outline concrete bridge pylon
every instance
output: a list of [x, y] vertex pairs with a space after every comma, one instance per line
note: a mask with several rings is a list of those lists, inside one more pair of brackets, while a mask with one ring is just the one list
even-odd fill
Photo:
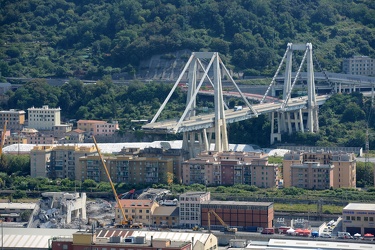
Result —
[[[250, 114], [257, 116], [257, 112], [252, 106], [234, 81], [230, 73], [219, 56], [219, 52], [193, 52], [169, 94], [150, 123], [155, 123], [164, 108], [183, 77], [187, 78], [187, 93], [186, 106], [184, 112], [172, 128], [167, 131], [170, 133], [177, 133], [182, 124], [194, 118], [196, 122], [192, 128], [188, 129], [183, 132], [183, 149], [189, 152], [189, 157], [195, 157], [198, 152], [210, 150], [211, 142], [214, 142], [216, 152], [228, 151], [229, 149], [225, 111], [228, 108], [224, 101], [223, 96], [222, 78], [225, 76], [230, 80], [242, 98], [242, 100], [249, 109]], [[214, 115], [212, 120], [212, 124], [209, 128], [199, 125], [200, 117], [197, 113], [198, 108], [196, 99], [197, 95], [203, 84], [213, 88], [214, 94]], [[199, 148], [196, 147], [196, 140], [199, 144]]]
[[[291, 134], [297, 131], [305, 132], [306, 131], [314, 133], [319, 131], [318, 116], [318, 107], [316, 99], [313, 59], [313, 51], [311, 43], [301, 44], [296, 44], [288, 43], [286, 51], [277, 71], [269, 87], [266, 92], [265, 96], [272, 87], [275, 79], [285, 60], [285, 70], [283, 90], [283, 100], [279, 110], [271, 114], [271, 144], [275, 143], [275, 141], [281, 141], [281, 134], [286, 133]], [[296, 111], [290, 112], [288, 109], [288, 103], [291, 98], [292, 92], [305, 61], [306, 61], [307, 75], [307, 102], [306, 109], [300, 109], [297, 113]], [[305, 51], [301, 62], [298, 69], [297, 73], [292, 83], [292, 74], [293, 52], [295, 51]], [[304, 114], [307, 113], [307, 122], [304, 121]]]

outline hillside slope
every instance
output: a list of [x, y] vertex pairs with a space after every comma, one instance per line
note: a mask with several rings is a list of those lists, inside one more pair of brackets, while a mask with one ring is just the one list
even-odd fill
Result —
[[0, 0], [0, 66], [1, 76], [38, 77], [69, 77], [100, 78], [104, 75], [122, 74], [132, 79], [139, 72], [141, 61], [150, 59], [153, 55], [160, 54], [173, 60], [174, 52], [182, 50], [199, 51], [218, 51], [226, 62], [235, 71], [243, 71], [247, 74], [273, 74], [288, 42], [299, 43], [312, 42], [318, 59], [325, 70], [340, 72], [342, 59], [357, 54], [375, 56], [375, 2], [371, 0], [192, 0], [119, 0], [115, 1], [103, 0], [96, 1], [78, 0]]

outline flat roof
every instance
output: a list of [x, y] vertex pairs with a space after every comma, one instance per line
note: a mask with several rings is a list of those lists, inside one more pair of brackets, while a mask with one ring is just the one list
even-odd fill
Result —
[[375, 211], [375, 204], [365, 203], [349, 203], [345, 208], [344, 206], [344, 210], [360, 210]]
[[77, 229], [63, 229], [41, 228], [11, 228], [3, 227], [3, 232], [0, 236], [0, 241], [4, 243], [4, 248], [19, 249], [27, 248], [32, 249], [48, 249], [49, 245], [49, 240], [53, 237], [72, 237], [72, 234], [78, 231]]
[[186, 232], [164, 231], [156, 231], [134, 230], [135, 231], [124, 229], [97, 229], [97, 237], [105, 237], [118, 236], [127, 237], [132, 236], [134, 237], [141, 236], [145, 237], [147, 241], [150, 241], [152, 236], [154, 240], [155, 239], [169, 239], [172, 241], [181, 241], [185, 242], [194, 239], [194, 246], [197, 241], [203, 243], [201, 244], [206, 244], [207, 241], [212, 234], [211, 233], [193, 232]]
[[238, 201], [204, 201], [200, 204], [215, 205], [235, 205], [252, 206], [269, 206], [273, 205], [273, 202], [256, 202]]
[[341, 242], [329, 241], [318, 241], [298, 240], [294, 240], [274, 239], [270, 239], [269, 242], [268, 246], [271, 247], [280, 247], [281, 249], [285, 249], [285, 247], [293, 249], [335, 249], [344, 250], [346, 249], [350, 250], [357, 249], [366, 249], [368, 250], [375, 249], [375, 245], [373, 244], [361, 244], [360, 242], [356, 243]]
[[15, 203], [9, 202], [7, 203], [0, 203], [0, 209], [4, 210], [7, 209], [21, 209], [19, 210], [26, 209], [33, 210], [35, 208], [36, 204], [37, 203]]

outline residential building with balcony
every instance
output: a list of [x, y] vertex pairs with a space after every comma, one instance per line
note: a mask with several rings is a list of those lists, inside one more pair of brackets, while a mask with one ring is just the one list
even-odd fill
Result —
[[30, 152], [30, 176], [34, 178], [41, 177], [47, 177], [50, 165], [50, 160], [51, 152], [53, 148], [53, 146], [49, 146], [45, 145], [46, 146], [34, 146], [32, 150]]
[[345, 74], [362, 75], [366, 75], [368, 76], [375, 75], [375, 59], [372, 58], [367, 56], [353, 56], [355, 57], [345, 59], [343, 60], [342, 69]]
[[39, 108], [31, 107], [33, 108], [28, 108], [28, 126], [29, 128], [33, 128], [39, 130], [45, 130], [52, 131], [54, 127], [61, 124], [60, 111], [62, 110], [59, 108], [49, 108], [47, 104], [41, 107], [43, 108]]
[[186, 161], [182, 164], [183, 172], [183, 183], [187, 185], [197, 183], [211, 185], [229, 185], [242, 184], [253, 185], [265, 188], [274, 187], [277, 185], [279, 178], [278, 164], [269, 164], [267, 155], [262, 153], [234, 152], [204, 152], [195, 158]]
[[[125, 156], [117, 155], [119, 156], [103, 157], [106, 161], [106, 165], [109, 171], [113, 182], [120, 183], [125, 182], [131, 185], [140, 184], [155, 184], [162, 183], [166, 184], [172, 181], [173, 175], [172, 176], [173, 167], [173, 163], [171, 159], [166, 159], [150, 157], [141, 157]], [[80, 173], [78, 178], [83, 181], [86, 179], [92, 179], [98, 182], [103, 181], [109, 181], [103, 169], [99, 156], [88, 156], [79, 159], [78, 168]]]
[[81, 130], [85, 131], [88, 136], [111, 136], [115, 134], [119, 129], [119, 125], [117, 121], [113, 121], [112, 123], [109, 123], [105, 121], [93, 120], [79, 120], [77, 123], [77, 128]]
[[3, 128], [4, 126], [5, 121], [7, 121], [7, 129], [11, 130], [12, 132], [16, 132], [21, 131], [23, 127], [25, 124], [25, 111], [21, 110], [9, 109], [11, 110], [4, 110], [0, 111], [0, 127]]
[[[329, 174], [329, 182], [321, 183], [320, 188], [329, 183], [333, 188], [350, 187], [356, 187], [356, 159], [354, 153], [336, 152], [318, 150], [313, 152], [293, 151], [284, 155], [283, 162], [283, 175], [284, 187], [290, 187], [298, 184], [301, 187], [306, 186], [306, 188], [314, 188], [314, 185], [310, 185], [308, 182], [304, 183], [301, 181], [304, 179], [308, 181], [314, 180], [314, 169], [318, 178], [324, 174]], [[303, 167], [306, 173], [303, 173], [313, 179], [310, 180], [303, 178], [298, 178], [301, 173]], [[309, 169], [312, 165], [313, 175], [310, 175]], [[293, 171], [293, 166], [295, 167]], [[316, 184], [315, 188], [317, 188]], [[318, 163], [320, 164], [313, 164]]]
[[318, 162], [305, 162], [302, 164], [295, 164], [291, 166], [291, 186], [296, 187], [310, 189], [315, 189], [322, 190], [331, 188], [333, 185], [333, 170], [334, 166], [329, 164], [321, 164]]
[[206, 201], [210, 201], [210, 192], [186, 192], [188, 193], [181, 194], [179, 198], [179, 204], [180, 208], [179, 211], [180, 225], [184, 227], [191, 228], [197, 225], [201, 225], [201, 204]]
[[[208, 227], [208, 212], [212, 210], [230, 227], [235, 227], [241, 230], [246, 230], [250, 228], [254, 228], [258, 227], [267, 228], [273, 227], [274, 213], [273, 202], [248, 202], [226, 201], [206, 201], [201, 203], [201, 226]], [[220, 222], [218, 218], [211, 213], [210, 220], [211, 229], [222, 229], [224, 225]]]
[[88, 147], [73, 145], [75, 146], [67, 146], [61, 145], [57, 146], [34, 146], [30, 153], [31, 177], [46, 177], [54, 179], [59, 178], [68, 178], [72, 180], [76, 180], [81, 173], [79, 169], [75, 167], [78, 166], [79, 158], [85, 156], [90, 155], [96, 153], [96, 150], [94, 146]]

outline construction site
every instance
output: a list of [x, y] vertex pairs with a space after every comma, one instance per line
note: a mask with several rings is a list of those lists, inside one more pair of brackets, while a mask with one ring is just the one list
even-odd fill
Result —
[[[85, 193], [47, 192], [42, 194], [42, 198], [37, 202], [31, 214], [27, 227], [30, 228], [54, 228], [77, 229], [90, 229], [94, 226], [95, 228], [100, 227], [111, 227], [115, 226], [114, 222], [116, 201], [109, 201], [102, 199], [88, 200]], [[150, 189], [136, 191], [134, 190], [118, 195], [123, 199], [147, 199], [155, 201], [162, 201], [169, 194], [169, 190], [163, 189], [158, 189], [148, 188]]]

